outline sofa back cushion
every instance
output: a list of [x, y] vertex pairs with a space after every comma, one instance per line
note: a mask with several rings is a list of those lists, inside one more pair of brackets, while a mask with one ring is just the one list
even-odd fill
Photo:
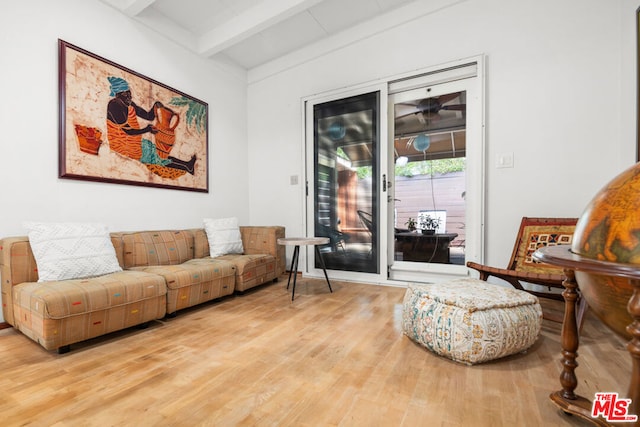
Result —
[[194, 237], [194, 259], [202, 258], [210, 256], [210, 253], [208, 239], [205, 230], [202, 228], [198, 229], [192, 229], [191, 231]]
[[162, 231], [147, 231], [127, 233], [122, 233], [123, 256], [124, 268], [128, 269], [133, 267], [163, 265], [177, 265], [194, 258], [194, 244], [193, 233], [188, 230], [166, 230]]

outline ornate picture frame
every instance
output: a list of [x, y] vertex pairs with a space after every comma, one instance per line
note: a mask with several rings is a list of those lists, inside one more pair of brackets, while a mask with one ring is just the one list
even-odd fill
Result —
[[202, 192], [208, 192], [208, 104], [145, 76], [59, 39], [59, 177], [61, 178]]

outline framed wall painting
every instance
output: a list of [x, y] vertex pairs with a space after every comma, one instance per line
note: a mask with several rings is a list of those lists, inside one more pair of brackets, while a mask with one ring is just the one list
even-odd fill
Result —
[[208, 104], [193, 97], [64, 41], [58, 40], [59, 62], [59, 177], [63, 178], [203, 192], [208, 192]]

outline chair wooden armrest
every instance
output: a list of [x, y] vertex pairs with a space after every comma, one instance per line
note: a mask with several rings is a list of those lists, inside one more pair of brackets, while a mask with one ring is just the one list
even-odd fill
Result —
[[[564, 274], [546, 273], [541, 273], [519, 272], [519, 271], [493, 267], [473, 262], [467, 262], [467, 266], [478, 271], [480, 275], [480, 280], [487, 280], [491, 275], [506, 281], [519, 290], [529, 291], [522, 286], [521, 282], [526, 282], [551, 288], [563, 289], [562, 283], [564, 279]], [[561, 296], [558, 300], [562, 300]]]

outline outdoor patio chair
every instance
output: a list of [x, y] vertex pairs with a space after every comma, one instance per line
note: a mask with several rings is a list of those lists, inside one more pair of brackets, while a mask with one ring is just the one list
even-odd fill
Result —
[[[498, 268], [467, 261], [467, 266], [478, 271], [482, 280], [486, 280], [491, 276], [504, 280], [517, 289], [526, 291], [539, 297], [565, 301], [558, 289], [564, 289], [562, 283], [565, 278], [562, 268], [534, 261], [532, 255], [540, 247], [564, 244], [571, 245], [577, 218], [537, 218], [523, 217], [521, 223], [510, 260], [506, 268]], [[579, 332], [581, 330], [584, 316], [588, 307], [585, 299], [580, 294], [576, 303], [576, 318]], [[563, 321], [562, 314], [543, 313], [543, 318], [561, 323]], [[549, 291], [539, 290], [534, 290], [526, 284], [531, 284], [545, 287]]]
[[[357, 213], [362, 223], [365, 227], [369, 233], [371, 240], [373, 236], [374, 231], [375, 233], [372, 214], [368, 212], [361, 210], [357, 210]], [[371, 256], [373, 247], [369, 250], [369, 256], [370, 254]]]
[[317, 224], [317, 230], [316, 234], [320, 237], [329, 237], [330, 241], [329, 245], [332, 252], [338, 252], [338, 249], [341, 249], [342, 254], [346, 255], [347, 254], [345, 246], [350, 237], [350, 236], [339, 230], [338, 229], [327, 226], [321, 224]]

